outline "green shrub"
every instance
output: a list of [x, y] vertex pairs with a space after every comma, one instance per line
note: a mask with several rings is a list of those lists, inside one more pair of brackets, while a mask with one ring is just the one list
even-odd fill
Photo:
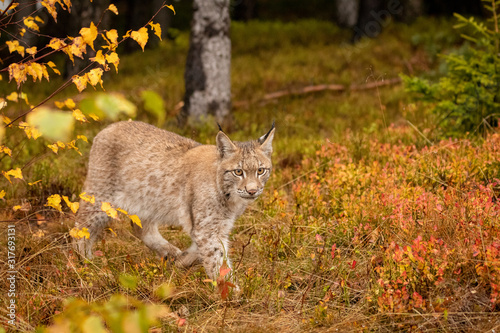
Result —
[[448, 68], [448, 74], [440, 79], [438, 83], [431, 83], [421, 78], [404, 76], [403, 78], [407, 91], [418, 93], [421, 99], [432, 104], [431, 112], [437, 116], [437, 125], [445, 135], [460, 136], [468, 132], [480, 134], [498, 125], [498, 116], [500, 84], [499, 34], [499, 21], [497, 12], [500, 1], [487, 1], [489, 5], [485, 4], [485, 8], [492, 13], [492, 18], [486, 23], [480, 22], [472, 17], [468, 19], [458, 14], [454, 14], [459, 23], [453, 27], [457, 29], [466, 28], [472, 33], [468, 35], [462, 34], [463, 38], [470, 42], [461, 53], [454, 53], [442, 56]]

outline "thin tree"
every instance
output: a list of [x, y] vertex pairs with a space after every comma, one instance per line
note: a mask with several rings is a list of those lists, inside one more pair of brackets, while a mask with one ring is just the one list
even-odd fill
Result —
[[231, 98], [230, 86], [231, 44], [229, 33], [230, 25], [229, 0], [193, 0], [193, 7], [194, 11], [191, 27], [190, 45], [187, 58], [185, 73], [185, 91], [184, 106], [179, 117], [179, 121], [182, 126], [188, 121], [196, 123], [206, 121], [209, 116], [213, 116], [219, 122], [227, 122], [230, 116]]

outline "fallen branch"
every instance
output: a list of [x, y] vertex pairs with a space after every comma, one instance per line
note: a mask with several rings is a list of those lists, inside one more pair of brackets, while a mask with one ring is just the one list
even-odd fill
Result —
[[[346, 91], [358, 91], [374, 89], [379, 87], [393, 85], [401, 83], [401, 78], [396, 78], [362, 84], [352, 84], [347, 87], [345, 85], [335, 84], [326, 84], [306, 86], [301, 88], [283, 90], [265, 94], [263, 98], [259, 100], [250, 100], [236, 101], [232, 103], [233, 107], [244, 107], [256, 103], [263, 104], [283, 97], [295, 95], [301, 95], [318, 92], [327, 91], [345, 92]], [[174, 109], [176, 113], [185, 105], [182, 101], [176, 104]]]

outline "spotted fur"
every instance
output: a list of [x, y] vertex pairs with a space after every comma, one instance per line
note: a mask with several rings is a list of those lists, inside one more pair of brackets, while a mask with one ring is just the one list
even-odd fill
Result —
[[[179, 267], [187, 267], [197, 262], [202, 263], [209, 277], [215, 279], [224, 258], [230, 264], [228, 256], [229, 234], [237, 218], [244, 212], [245, 208], [261, 194], [272, 170], [271, 158], [274, 127], [258, 140], [245, 142], [234, 142], [221, 130], [216, 137], [216, 145], [205, 145], [144, 123], [128, 121], [112, 124], [95, 137], [90, 154], [88, 172], [83, 191], [96, 197], [96, 202], [110, 202], [113, 206], [124, 209], [130, 214], [137, 214], [142, 222], [142, 229], [136, 226], [135, 231], [145, 244], [160, 256], [174, 260]], [[90, 238], [75, 242], [77, 251], [88, 258], [92, 258], [92, 246], [108, 223], [109, 217], [93, 205], [81, 200], [76, 226], [89, 228]], [[163, 238], [157, 228], [162, 225], [181, 226], [191, 237], [193, 244], [183, 252]]]

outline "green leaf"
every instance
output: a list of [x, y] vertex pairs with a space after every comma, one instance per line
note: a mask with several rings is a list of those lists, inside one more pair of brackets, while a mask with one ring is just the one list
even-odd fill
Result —
[[138, 282], [138, 278], [134, 276], [127, 274], [123, 274], [119, 276], [119, 281], [121, 285], [125, 288], [132, 290], [135, 290], [137, 287]]
[[71, 113], [45, 107], [39, 107], [29, 114], [26, 119], [28, 124], [37, 128], [41, 132], [44, 137], [57, 141], [69, 141], [74, 128], [74, 124], [75, 120]]
[[85, 333], [105, 333], [107, 332], [103, 325], [103, 324], [100, 318], [96, 316], [90, 316], [83, 322], [82, 327], [82, 332]]
[[116, 93], [101, 93], [96, 96], [95, 100], [95, 104], [97, 108], [101, 110], [112, 120], [117, 120], [120, 114], [123, 113], [130, 117], [135, 117], [137, 108], [134, 104], [125, 98], [122, 94]]
[[160, 126], [164, 123], [165, 119], [165, 107], [164, 102], [162, 98], [159, 94], [154, 91], [150, 90], [146, 90], [141, 92], [141, 97], [144, 103], [144, 109], [153, 115], [157, 118], [157, 125]]

